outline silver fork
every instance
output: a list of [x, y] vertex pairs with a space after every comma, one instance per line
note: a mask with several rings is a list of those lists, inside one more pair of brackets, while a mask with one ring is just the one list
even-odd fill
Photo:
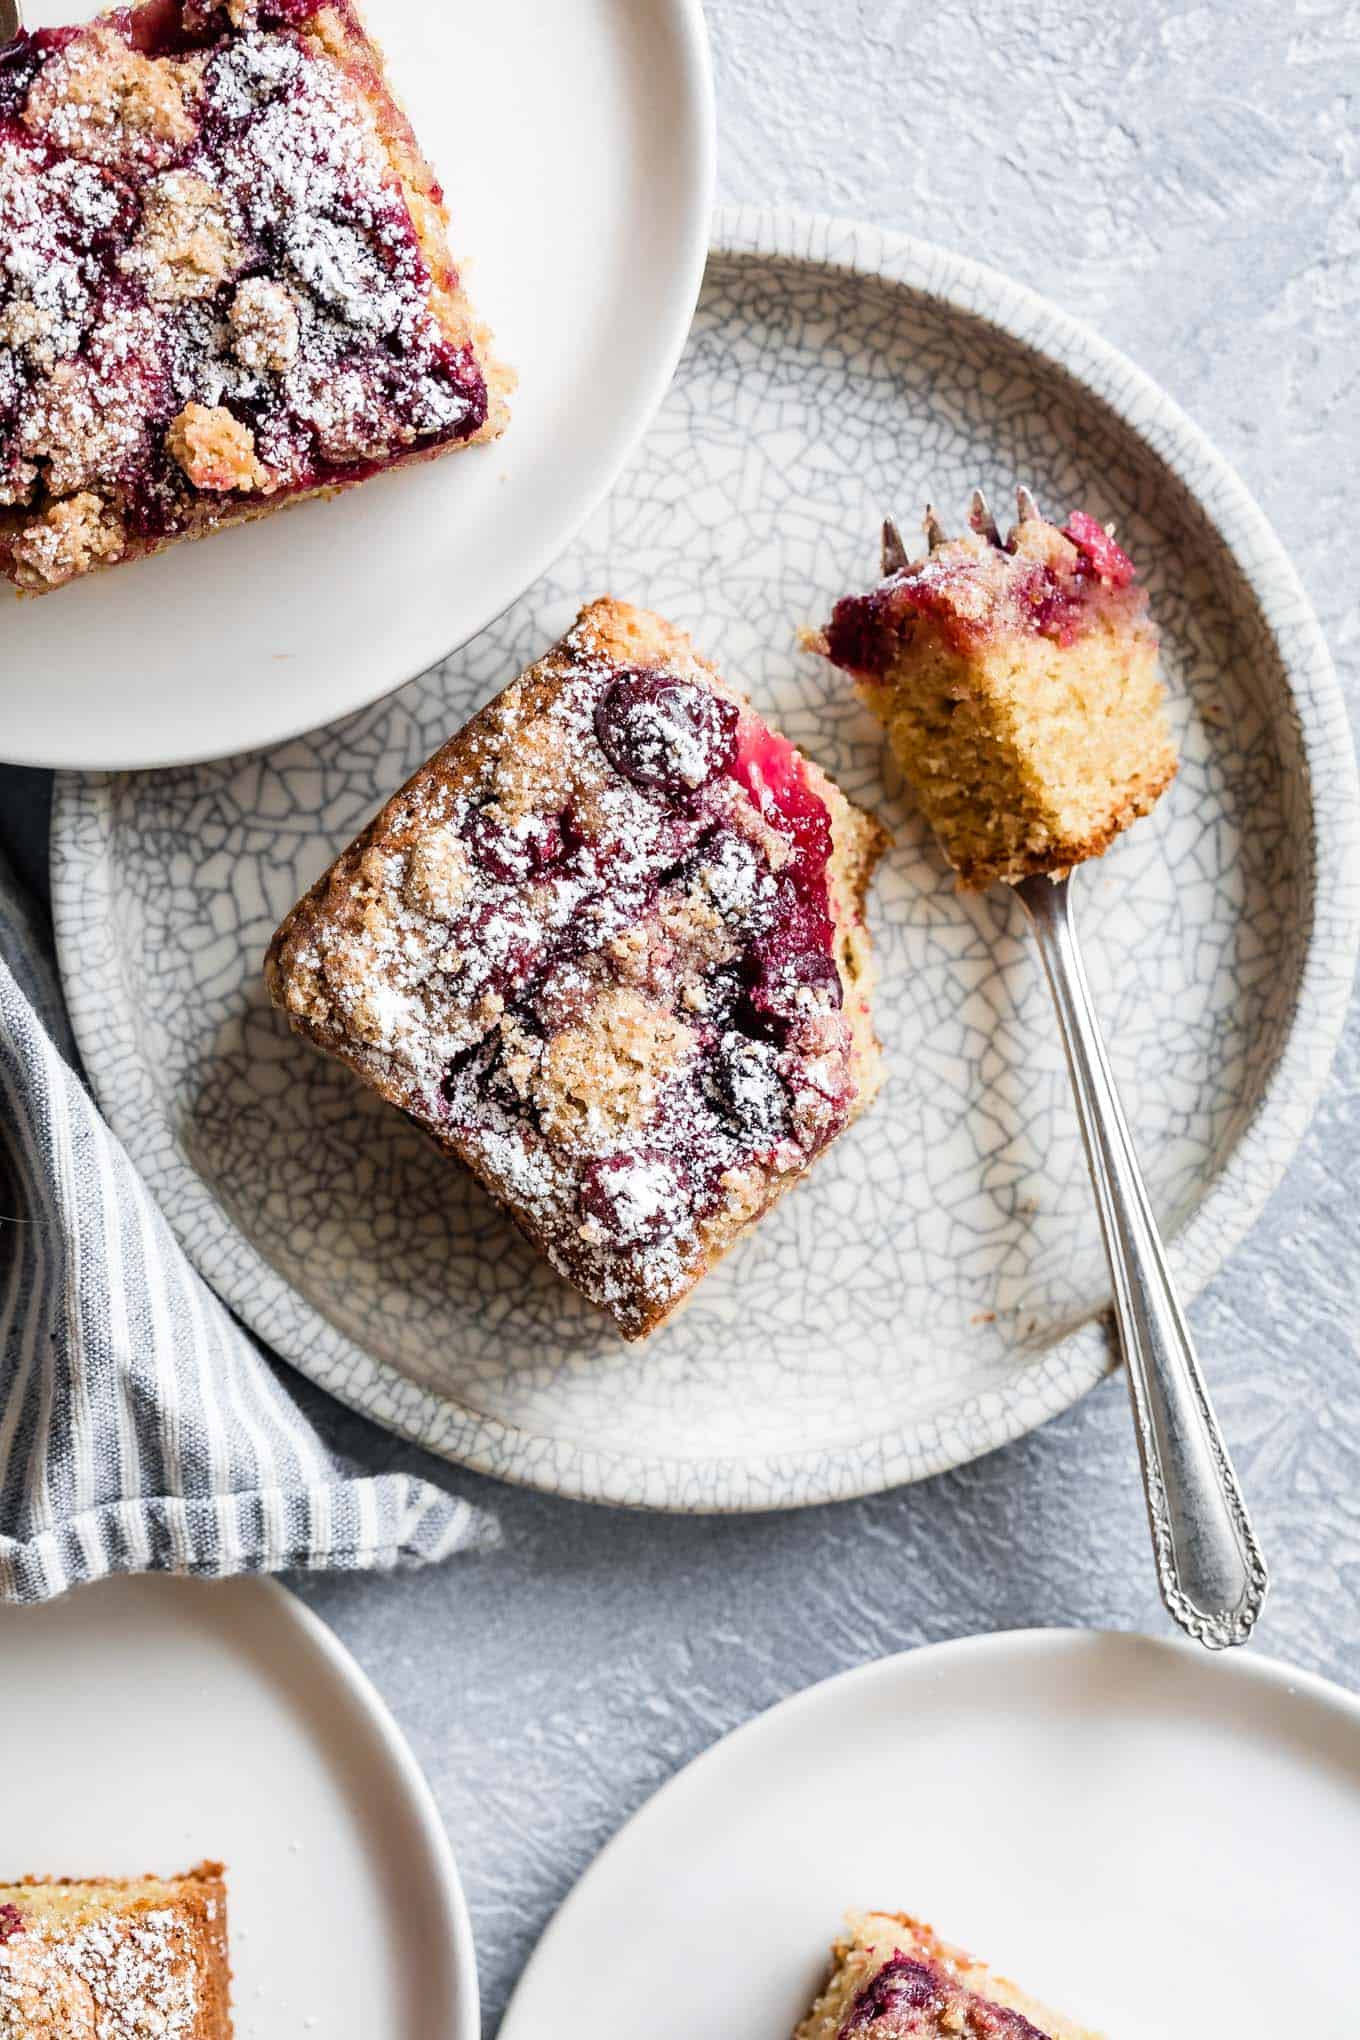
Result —
[[[1180, 1307], [1097, 1022], [1080, 955], [1070, 896], [1071, 874], [1030, 876], [1012, 887], [1030, 919], [1055, 1004], [1096, 1200], [1112, 1280], [1114, 1312], [1126, 1368], [1161, 1596], [1170, 1615], [1190, 1636], [1212, 1650], [1243, 1643], [1251, 1633], [1268, 1590], [1268, 1574]], [[882, 549], [884, 574], [898, 572], [908, 557], [893, 520], [884, 520]], [[968, 521], [977, 533], [996, 545], [1003, 543], [984, 497], [976, 491]], [[934, 513], [926, 510], [926, 534], [932, 546], [944, 537]], [[1031, 495], [1017, 491], [1021, 520], [1038, 514]]]

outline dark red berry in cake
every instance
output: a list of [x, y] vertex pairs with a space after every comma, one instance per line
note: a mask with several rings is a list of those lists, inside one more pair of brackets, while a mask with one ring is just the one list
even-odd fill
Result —
[[21, 31], [17, 39], [0, 50], [0, 119], [12, 118], [21, 112], [41, 59], [41, 46], [34, 36]]
[[1074, 510], [1064, 528], [1064, 535], [1075, 545], [1099, 578], [1115, 588], [1124, 588], [1135, 578], [1134, 564], [1099, 522], [1084, 512]]
[[839, 2031], [838, 2040], [848, 2040], [880, 2019], [916, 2010], [940, 2013], [947, 2008], [948, 1987], [938, 1972], [930, 1965], [900, 1953], [892, 1958], [859, 1993]]
[[549, 1036], [568, 1028], [578, 1026], [587, 1016], [599, 994], [600, 982], [598, 974], [582, 964], [580, 959], [568, 955], [552, 965], [534, 985], [531, 996], [532, 1018], [541, 1032]]
[[0, 1904], [0, 1946], [24, 1930], [24, 1917], [17, 1907], [10, 1903]]
[[885, 2034], [901, 2040], [918, 2033], [923, 2037], [947, 2030], [970, 2034], [973, 2040], [1050, 2040], [1021, 2013], [974, 1995], [937, 1966], [907, 1954], [897, 1954], [862, 1989], [838, 2031], [837, 2040], [853, 2040], [853, 2036], [867, 2034], [883, 2020]]
[[640, 788], [678, 795], [696, 792], [730, 767], [735, 754], [738, 711], [734, 705], [705, 688], [660, 672], [624, 671], [612, 680], [599, 701], [594, 718], [597, 737], [610, 762], [622, 776]]
[[749, 840], [721, 827], [701, 840], [684, 864], [683, 877], [713, 906], [731, 928], [748, 936], [768, 927], [777, 910], [777, 887], [767, 860]]
[[757, 1148], [770, 1148], [789, 1131], [788, 1101], [779, 1073], [779, 1052], [770, 1042], [754, 1039], [734, 1029], [723, 1034], [713, 1058], [713, 1083], [721, 1108], [744, 1138]]
[[969, 2002], [969, 2014], [977, 2040], [1051, 2040], [1046, 2034], [1023, 2015], [1011, 2008], [975, 1999]]
[[461, 1102], [479, 1097], [484, 1089], [489, 1072], [497, 1058], [498, 1043], [482, 1037], [453, 1057], [446, 1066], [439, 1087], [441, 1097], [445, 1105], [456, 1112]]
[[847, 596], [836, 602], [826, 629], [827, 653], [834, 664], [843, 669], [879, 677], [885, 674], [897, 656], [901, 640], [902, 617], [905, 605], [895, 600], [891, 585], [860, 596]]
[[578, 1195], [582, 1216], [597, 1223], [611, 1244], [628, 1247], [653, 1241], [674, 1230], [681, 1217], [686, 1183], [680, 1166], [658, 1152], [644, 1149], [610, 1156], [589, 1164]]
[[838, 1010], [843, 1002], [843, 989], [833, 957], [826, 951], [780, 947], [777, 937], [768, 939], [745, 960], [746, 1004], [761, 1021], [792, 1022], [814, 1010]]
[[454, 942], [462, 957], [461, 968], [455, 973], [455, 982], [466, 997], [488, 992], [509, 996], [526, 985], [543, 963], [543, 931], [529, 904], [514, 895], [502, 905], [487, 901], [461, 916], [454, 926]]
[[1078, 633], [1085, 603], [1084, 588], [1090, 585], [1070, 576], [1062, 580], [1046, 564], [1037, 564], [1030, 575], [1016, 585], [1016, 604], [1022, 619], [1029, 621], [1044, 636], [1061, 645], [1070, 644]]

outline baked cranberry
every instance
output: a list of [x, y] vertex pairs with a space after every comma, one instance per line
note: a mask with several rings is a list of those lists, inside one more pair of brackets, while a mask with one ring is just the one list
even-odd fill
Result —
[[[790, 1023], [805, 1015], [811, 1007], [838, 1010], [843, 1004], [843, 989], [833, 956], [820, 949], [786, 949], [775, 940], [768, 939], [749, 952], [742, 965], [745, 982], [744, 1008], [758, 1021], [756, 1032], [765, 1032], [771, 1023]], [[777, 1025], [770, 1030], [777, 1034], [782, 1031]]]
[[536, 1123], [536, 1116], [501, 1059], [502, 1049], [500, 1035], [493, 1033], [460, 1052], [446, 1066], [438, 1094], [452, 1128], [467, 1132], [485, 1124], [487, 1104], [494, 1105], [513, 1118]]
[[891, 588], [880, 588], [863, 595], [844, 597], [835, 604], [826, 634], [829, 658], [840, 668], [881, 678], [892, 664], [902, 643], [903, 605], [895, 599]]
[[599, 987], [597, 977], [575, 957], [566, 956], [553, 964], [533, 987], [530, 1018], [548, 1035], [579, 1025], [583, 1021], [598, 995]]
[[870, 2026], [881, 2017], [917, 2010], [938, 2013], [946, 2009], [947, 1991], [939, 1974], [932, 1966], [906, 1955], [894, 1956], [857, 1995], [849, 2015], [839, 2029], [838, 2040], [844, 2040]]
[[[434, 350], [438, 373], [458, 392], [466, 407], [453, 429], [453, 436], [464, 438], [481, 429], [486, 420], [489, 403], [487, 384], [470, 343], [454, 348], [444, 342]], [[451, 272], [452, 282], [456, 282], [456, 273]], [[417, 243], [415, 251], [419, 256], [419, 248]]]
[[134, 47], [151, 56], [177, 56], [198, 48], [228, 27], [225, 6], [206, 4], [206, 0], [140, 0], [140, 4], [128, 9], [124, 17], [128, 36]]
[[730, 1029], [720, 1040], [711, 1064], [713, 1085], [721, 1110], [754, 1148], [771, 1148], [788, 1130], [788, 1099], [778, 1073], [779, 1053], [773, 1044]]
[[969, 2002], [969, 2015], [977, 2040], [1050, 2040], [1050, 2036], [1044, 2033], [1019, 2012], [1011, 2008], [972, 1998]]
[[495, 1045], [485, 1038], [481, 1038], [456, 1054], [446, 1065], [440, 1085], [440, 1095], [446, 1105], [452, 1105], [460, 1093], [472, 1093], [480, 1096], [485, 1078], [495, 1057]]
[[1079, 551], [1099, 578], [1115, 588], [1124, 588], [1134, 579], [1135, 572], [1134, 564], [1099, 522], [1084, 512], [1071, 513], [1063, 533]]
[[0, 1904], [0, 1946], [24, 1930], [24, 1917], [17, 1907], [10, 1903]]
[[263, 0], [259, 10], [259, 17], [263, 25], [300, 26], [316, 13], [316, 0]]
[[1016, 585], [1015, 598], [1021, 616], [1029, 621], [1039, 633], [1064, 646], [1070, 644], [1077, 634], [1083, 602], [1081, 590], [1084, 584], [1070, 576], [1064, 581], [1046, 564], [1040, 563]]
[[594, 720], [597, 737], [612, 766], [637, 787], [678, 795], [696, 792], [730, 767], [736, 750], [738, 708], [705, 688], [659, 672], [626, 670], [611, 681], [597, 704]]
[[475, 860], [488, 875], [502, 883], [518, 883], [533, 877], [557, 860], [563, 847], [561, 831], [556, 819], [532, 816], [521, 827], [512, 827], [486, 810], [480, 810], [469, 819], [466, 835]]
[[513, 897], [502, 905], [484, 901], [453, 923], [452, 942], [464, 957], [456, 979], [460, 997], [471, 1000], [487, 992], [509, 995], [525, 986], [543, 963], [543, 932], [524, 902]]
[[[0, 119], [13, 118], [21, 112], [44, 52], [37, 37], [22, 30], [14, 41], [0, 49]], [[31, 139], [24, 130], [16, 130], [26, 141]]]
[[768, 927], [776, 913], [777, 889], [767, 861], [751, 842], [729, 829], [720, 827], [707, 832], [680, 865], [675, 875], [686, 888], [697, 887], [730, 927], [749, 935]]
[[680, 1167], [664, 1155], [648, 1148], [598, 1159], [587, 1167], [578, 1196], [582, 1214], [599, 1225], [613, 1245], [626, 1247], [649, 1243], [674, 1230], [682, 1213], [686, 1179]]

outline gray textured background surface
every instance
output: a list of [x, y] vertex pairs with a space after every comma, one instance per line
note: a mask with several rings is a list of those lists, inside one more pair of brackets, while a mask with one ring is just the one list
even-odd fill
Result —
[[[1198, 7], [1140, 0], [1131, 8], [917, 6], [891, 0], [708, 0], [719, 87], [721, 195], [845, 211], [942, 240], [1007, 270], [1093, 323], [1162, 382], [1235, 461], [1295, 556], [1356, 704], [1360, 673], [1360, 611], [1352, 545], [1336, 553], [1360, 454], [1353, 326], [1360, 307], [1360, 15], [1350, 0]], [[489, 2032], [543, 1923], [604, 1840], [661, 1781], [720, 1734], [794, 1689], [883, 1652], [979, 1630], [1046, 1622], [1165, 1629], [1152, 1581], [1121, 1380], [1033, 1438], [925, 1487], [800, 1515], [724, 1521], [630, 1517], [508, 1491], [428, 1464], [424, 1470], [497, 1507], [505, 1532], [499, 1553], [398, 1580], [309, 1580], [301, 1589], [375, 1678], [410, 1737], [450, 1824], [474, 1916]], [[1354, 1019], [1326, 1102], [1290, 1179], [1193, 1317], [1276, 1576], [1260, 1647], [1360, 1687], [1360, 1248], [1352, 1177], [1360, 1130], [1360, 1026]], [[42, 863], [46, 786], [40, 775], [0, 772], [0, 837], [36, 878]], [[338, 1412], [331, 1427], [353, 1453], [375, 1463], [419, 1463], [418, 1455]]]

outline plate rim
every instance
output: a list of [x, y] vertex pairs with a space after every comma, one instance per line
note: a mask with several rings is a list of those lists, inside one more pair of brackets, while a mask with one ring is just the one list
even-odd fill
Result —
[[[609, 465], [598, 474], [594, 488], [575, 502], [555, 533], [549, 535], [529, 558], [521, 585], [503, 598], [494, 594], [490, 609], [456, 637], [432, 663], [453, 654], [489, 628], [551, 568], [611, 492], [651, 426], [671, 384], [690, 330], [706, 266], [717, 173], [716, 91], [711, 46], [703, 0], [663, 0], [673, 13], [676, 29], [684, 47], [694, 113], [693, 198], [682, 238], [684, 266], [676, 271], [690, 281], [676, 292], [666, 345], [658, 350], [641, 394], [631, 430], [621, 440]], [[167, 770], [272, 749], [372, 707], [429, 671], [428, 663], [381, 687], [334, 702], [320, 723], [312, 714], [243, 743], [217, 744], [206, 753], [173, 745], [134, 761], [86, 760], [77, 754], [53, 759], [43, 748], [4, 745], [0, 761], [17, 766], [66, 772]]]
[[[84, 1597], [112, 1590], [169, 1599], [188, 1592], [244, 1599], [265, 1605], [323, 1661], [329, 1673], [356, 1701], [385, 1758], [392, 1765], [439, 1874], [440, 1893], [454, 1964], [454, 2024], [448, 2040], [480, 2040], [480, 1991], [475, 1943], [470, 1916], [449, 1835], [431, 1788], [398, 1721], [374, 1681], [328, 1624], [296, 1594], [271, 1577], [247, 1574], [210, 1578], [177, 1574], [115, 1574], [75, 1587], [71, 1593]], [[0, 1625], [13, 1618], [35, 1624], [55, 1608], [65, 1610], [69, 1596], [55, 1602], [0, 1604]]]
[[[1005, 1403], [985, 1390], [943, 1412], [834, 1449], [669, 1458], [601, 1448], [492, 1419], [401, 1375], [329, 1324], [228, 1219], [209, 1187], [163, 1137], [139, 1138], [133, 1032], [123, 1017], [116, 1048], [101, 1040], [121, 1002], [117, 971], [83, 972], [79, 927], [99, 914], [114, 774], [57, 775], [52, 824], [52, 900], [59, 960], [72, 1023], [96, 1096], [200, 1270], [256, 1332], [318, 1385], [402, 1436], [475, 1471], [569, 1498], [679, 1513], [750, 1513], [857, 1498], [938, 1474], [1011, 1442], [1073, 1405], [1117, 1364], [1103, 1314], [1096, 1315], [1036, 1356]], [[1311, 926], [1285, 1038], [1264, 1087], [1230, 1154], [1168, 1249], [1187, 1305], [1216, 1273], [1258, 1218], [1291, 1163], [1330, 1075], [1360, 950], [1360, 788], [1345, 705], [1321, 629], [1286, 551], [1229, 463], [1153, 379], [1070, 314], [998, 272], [930, 243], [861, 222], [781, 207], [731, 206], [715, 214], [712, 254], [813, 266], [888, 283], [981, 321], [1072, 377], [1174, 473], [1234, 559], [1281, 654], [1308, 796], [1313, 873]]]
[[570, 1933], [581, 1894], [633, 1831], [704, 1768], [719, 1769], [775, 1720], [815, 1708], [852, 1687], [890, 1684], [910, 1668], [910, 1676], [930, 1680], [947, 1661], [992, 1657], [1002, 1661], [990, 1669], [1002, 1672], [1017, 1660], [1041, 1657], [1049, 1651], [1074, 1657], [1093, 1648], [1145, 1652], [1194, 1665], [1206, 1679], [1236, 1678], [1270, 1692], [1303, 1697], [1332, 1709], [1360, 1738], [1360, 1696], [1321, 1674], [1298, 1669], [1278, 1657], [1252, 1649], [1212, 1654], [1188, 1639], [1123, 1629], [1046, 1625], [974, 1633], [913, 1646], [847, 1668], [789, 1694], [727, 1731], [674, 1772], [623, 1821], [587, 1864], [547, 1922], [515, 1984], [498, 2028], [498, 2040], [530, 2040], [517, 2029], [517, 2006], [539, 1965], [551, 1958], [559, 1932]]
[[399, 1777], [440, 1872], [441, 1892], [454, 1959], [454, 2029], [448, 2040], [479, 2040], [481, 2025], [480, 1983], [471, 1918], [450, 1836], [431, 1787], [394, 1713], [373, 1679], [324, 1620], [305, 1601], [274, 1578], [258, 1578], [252, 1583], [261, 1585], [296, 1624], [363, 1707]]

